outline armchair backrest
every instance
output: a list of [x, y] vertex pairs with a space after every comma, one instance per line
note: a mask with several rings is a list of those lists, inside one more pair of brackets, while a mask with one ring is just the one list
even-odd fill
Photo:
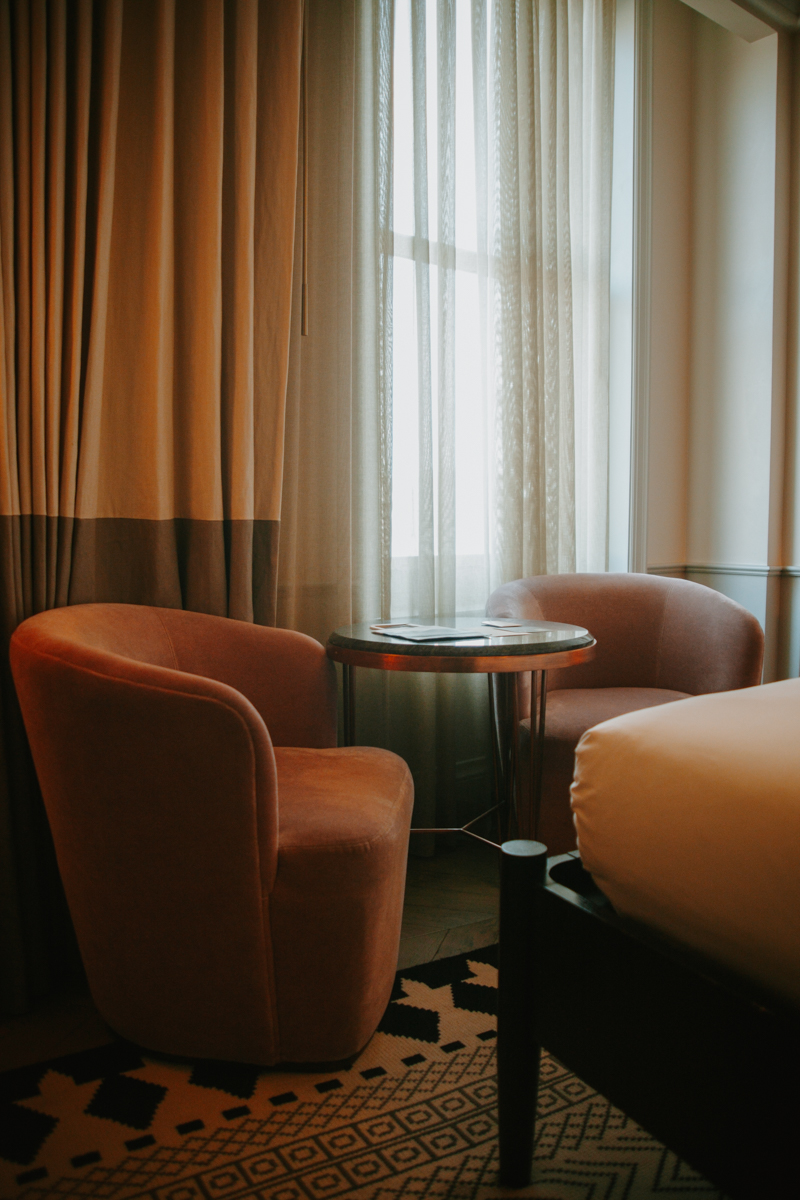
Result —
[[[193, 1027], [208, 1028], [211, 1021], [228, 1032], [227, 1053], [234, 1059], [253, 1052], [253, 1030], [263, 1029], [264, 1062], [271, 1059], [274, 1029], [265, 902], [273, 884], [277, 859], [277, 788], [274, 752], [265, 723], [252, 703], [232, 685], [183, 670], [169, 630], [171, 611], [120, 604], [63, 607], [24, 621], [11, 640], [12, 669], [53, 836], [62, 877], [95, 1002], [119, 1032], [135, 1040], [141, 1015], [153, 1009], [151, 1027], [169, 1018], [176, 1026], [163, 1032], [164, 1043], [180, 1046]], [[202, 616], [219, 638], [236, 622]], [[227, 981], [223, 990], [207, 986], [210, 971]], [[239, 1043], [239, 1029], [249, 1030], [247, 1043]]]
[[597, 640], [596, 658], [585, 664], [548, 673], [548, 688], [631, 687], [661, 688], [699, 694], [753, 686], [760, 682], [763, 653], [763, 632], [755, 617], [733, 601], [712, 589], [684, 580], [632, 573], [628, 574], [587, 573], [540, 576], [509, 583], [497, 589], [488, 600], [487, 613], [494, 616], [518, 616], [576, 624], [588, 628]]

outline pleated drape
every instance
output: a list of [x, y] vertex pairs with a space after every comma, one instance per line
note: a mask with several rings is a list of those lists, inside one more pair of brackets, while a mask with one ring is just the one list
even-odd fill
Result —
[[[273, 624], [282, 477], [298, 149], [303, 0], [0, 0], [0, 597], [4, 642], [21, 619], [45, 608], [78, 602], [113, 601], [167, 605]], [[4, 677], [5, 771], [0, 779], [0, 1005], [16, 1012], [49, 981], [62, 925], [47, 929], [57, 885], [7, 671]]]
[[[404, 0], [398, 10], [408, 47], [399, 93], [412, 111], [410, 144], [394, 162], [395, 173], [413, 179], [413, 196], [394, 231], [395, 257], [414, 260], [414, 313], [395, 341], [395, 353], [417, 362], [416, 394], [395, 396], [395, 411], [417, 405], [418, 477], [404, 496], [414, 518], [398, 513], [406, 530], [416, 525], [416, 549], [395, 565], [394, 611], [443, 614], [481, 608], [489, 591], [504, 581], [539, 573], [607, 568], [609, 277], [615, 6], [612, 0], [473, 0], [458, 7], [450, 0]], [[465, 522], [474, 521], [475, 506], [458, 500], [468, 492], [484, 492], [484, 530], [465, 536]], [[472, 374], [467, 388], [456, 346]], [[467, 438], [483, 452], [464, 454]]]
[[301, 336], [299, 244], [295, 259], [296, 272], [289, 378], [277, 622], [325, 641], [334, 625], [362, 620], [389, 609], [391, 597], [391, 332], [392, 260], [386, 253], [385, 233], [391, 222], [391, 103], [393, 0], [307, 0], [309, 206], [308, 211], [308, 336]]
[[[605, 569], [607, 563], [609, 279], [615, 0], [309, 0], [309, 147], [312, 202], [309, 211], [310, 336], [299, 337], [299, 306], [295, 314], [279, 586], [279, 621], [324, 639], [336, 625], [391, 612], [398, 616], [481, 612], [493, 586], [531, 573]], [[358, 678], [357, 737], [401, 752], [414, 771], [418, 825], [448, 825], [488, 805], [490, 763], [485, 680], [362, 672]], [[394, 558], [385, 518], [387, 498], [406, 467], [414, 485], [394, 492]], [[465, 402], [464, 346], [469, 341], [469, 378], [480, 403]], [[484, 518], [475, 536], [462, 537], [478, 508]], [[410, 548], [398, 550], [397, 527], [405, 529]], [[474, 164], [474, 179], [466, 178], [458, 158]], [[473, 102], [460, 107], [469, 79]], [[390, 101], [378, 82], [391, 79]], [[404, 411], [406, 439], [396, 434]], [[379, 202], [388, 190], [396, 207]]]
[[[606, 0], [397, 0], [396, 64], [397, 134], [394, 172], [401, 189], [393, 235], [396, 279], [413, 268], [413, 310], [408, 285], [395, 304], [394, 361], [416, 363], [416, 376], [401, 367], [393, 400], [395, 421], [405, 429], [405, 462], [395, 458], [398, 497], [392, 595], [392, 615], [447, 618], [451, 613], [482, 612], [490, 591], [503, 582], [535, 574], [606, 569], [608, 558], [608, 409], [610, 212], [613, 123], [615, 2]], [[484, 681], [421, 676], [403, 684], [406, 708], [416, 713], [417, 747], [436, 768], [416, 791], [420, 824], [456, 824], [479, 795], [489, 796]], [[410, 428], [416, 430], [416, 454], [408, 450]], [[452, 785], [459, 774], [473, 785]]]

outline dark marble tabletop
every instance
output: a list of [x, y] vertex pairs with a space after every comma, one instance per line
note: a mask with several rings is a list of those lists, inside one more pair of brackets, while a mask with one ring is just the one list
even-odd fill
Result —
[[590, 632], [583, 628], [568, 624], [520, 619], [520, 629], [500, 637], [490, 626], [482, 626], [483, 616], [434, 617], [408, 617], [413, 624], [452, 627], [467, 634], [482, 629], [483, 637], [415, 642], [372, 630], [369, 622], [341, 627], [330, 635], [328, 646], [346, 649], [422, 657], [472, 657], [525, 656], [582, 648], [592, 645], [594, 640]]

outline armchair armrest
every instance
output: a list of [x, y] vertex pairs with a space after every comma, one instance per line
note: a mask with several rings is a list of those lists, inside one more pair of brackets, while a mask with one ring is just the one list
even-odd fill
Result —
[[161, 609], [160, 615], [175, 652], [177, 669], [218, 680], [238, 690], [252, 703], [267, 725], [273, 745], [319, 748], [335, 747], [337, 743], [337, 702], [335, 668], [320, 644], [306, 635], [288, 630], [261, 626], [235, 620], [178, 610]]

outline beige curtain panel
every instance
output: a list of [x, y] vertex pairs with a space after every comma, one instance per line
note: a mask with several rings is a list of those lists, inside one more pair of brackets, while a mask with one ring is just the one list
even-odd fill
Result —
[[[0, 0], [0, 598], [5, 640], [21, 619], [47, 607], [91, 601], [125, 601], [180, 607], [266, 623], [274, 623], [291, 300], [300, 101], [303, 0]], [[0, 782], [0, 951], [3, 1008], [14, 1012], [47, 983], [53, 960], [52, 871], [7, 671], [4, 684], [6, 772]]]

